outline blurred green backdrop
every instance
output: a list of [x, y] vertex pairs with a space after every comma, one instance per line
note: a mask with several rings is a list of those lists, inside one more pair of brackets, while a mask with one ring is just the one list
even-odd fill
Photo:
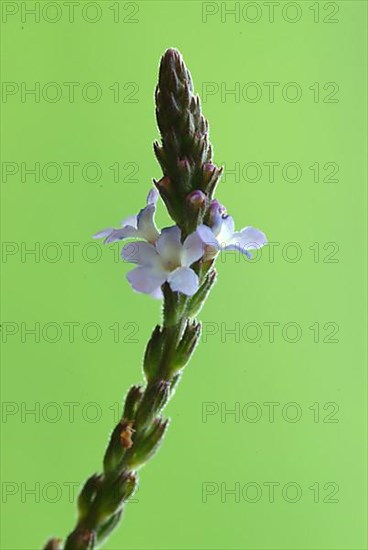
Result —
[[[217, 192], [240, 227], [252, 224], [264, 230], [273, 244], [251, 263], [230, 254], [218, 262], [219, 280], [201, 315], [204, 326], [202, 341], [166, 414], [173, 418], [165, 443], [156, 457], [141, 473], [141, 486], [133, 502], [127, 508], [123, 524], [106, 545], [106, 549], [366, 549], [365, 531], [365, 329], [365, 174], [364, 155], [366, 147], [365, 79], [366, 3], [355, 1], [331, 2], [105, 2], [2, 2], [3, 143], [2, 154], [3, 273], [2, 342], [2, 512], [1, 547], [5, 550], [35, 550], [50, 536], [64, 536], [75, 522], [75, 497], [79, 484], [100, 467], [103, 450], [127, 388], [141, 379], [141, 362], [145, 343], [160, 314], [160, 303], [132, 292], [124, 278], [129, 267], [117, 259], [118, 250], [91, 243], [90, 235], [141, 209], [152, 178], [161, 176], [150, 146], [158, 134], [155, 124], [153, 94], [160, 55], [170, 45], [181, 49], [210, 122], [216, 162], [225, 164], [225, 177]], [[169, 223], [161, 206], [158, 222]]]

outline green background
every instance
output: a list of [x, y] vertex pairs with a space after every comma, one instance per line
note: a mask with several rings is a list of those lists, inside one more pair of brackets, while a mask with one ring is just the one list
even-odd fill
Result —
[[[210, 3], [209, 10], [218, 11], [203, 21], [202, 2], [148, 1], [133, 3], [98, 2], [103, 16], [95, 24], [82, 19], [82, 2], [75, 9], [75, 21], [71, 23], [61, 1], [61, 21], [49, 22], [57, 13], [52, 5], [39, 22], [19, 11], [2, 22], [2, 79], [31, 87], [56, 81], [64, 93], [56, 103], [15, 93], [3, 99], [3, 162], [15, 163], [19, 172], [2, 180], [3, 257], [2, 466], [2, 510], [1, 549], [38, 549], [48, 536], [66, 536], [76, 517], [65, 482], [76, 485], [98, 469], [117, 406], [130, 385], [138, 382], [145, 343], [160, 314], [160, 303], [132, 292], [124, 278], [129, 266], [115, 260], [112, 252], [96, 243], [88, 247], [92, 233], [140, 210], [153, 177], [161, 176], [150, 145], [158, 135], [154, 117], [153, 94], [160, 55], [169, 46], [179, 47], [192, 74], [198, 94], [211, 83], [221, 91], [203, 99], [203, 110], [210, 122], [216, 161], [229, 169], [216, 194], [241, 227], [252, 224], [264, 230], [275, 245], [252, 263], [229, 255], [218, 262], [219, 280], [200, 316], [205, 334], [166, 412], [173, 419], [162, 449], [141, 473], [141, 486], [118, 531], [110, 539], [105, 549], [365, 549], [365, 334], [364, 293], [365, 253], [365, 68], [366, 2], [319, 3], [319, 21], [315, 2], [296, 2], [301, 18], [295, 23], [288, 22], [299, 14], [282, 1], [270, 23], [267, 6], [259, 2], [260, 20], [253, 22], [255, 6], [237, 16], [224, 13], [237, 3]], [[52, 183], [52, 171], [37, 183], [31, 174], [21, 179], [21, 165], [56, 163], [62, 167], [62, 176]], [[245, 86], [256, 81], [263, 94], [257, 102], [219, 92]], [[84, 100], [80, 91], [87, 82], [97, 82], [103, 92], [100, 102]], [[303, 92], [299, 101], [289, 101], [281, 95], [284, 85], [295, 81]], [[102, 173], [99, 181], [90, 182], [81, 169], [88, 162], [98, 163]], [[263, 169], [257, 182], [253, 164], [243, 178], [230, 173], [237, 163], [240, 168], [254, 162]], [[294, 161], [303, 172], [298, 181], [292, 182], [292, 168], [283, 176], [282, 167]], [[69, 102], [63, 82], [79, 82], [74, 101]], [[263, 82], [280, 82], [272, 103]], [[280, 162], [271, 183], [264, 162]], [[63, 163], [80, 162], [72, 182]], [[24, 331], [40, 322], [40, 342]], [[118, 103], [109, 87], [118, 81], [121, 93]], [[65, 323], [78, 323], [72, 343]], [[265, 483], [278, 483], [272, 503]], [[322, 88], [332, 81], [340, 87], [329, 103], [331, 88]], [[111, 165], [120, 163], [120, 181], [114, 181]], [[160, 225], [169, 223], [161, 204], [157, 218]], [[274, 421], [269, 420], [269, 402], [277, 403]], [[273, 341], [268, 337], [268, 323], [277, 323]], [[101, 338], [92, 344], [95, 333], [91, 323], [98, 323]], [[75, 402], [75, 420], [68, 417], [68, 403]], [[24, 255], [25, 248], [39, 247], [39, 255]], [[325, 180], [332, 165], [338, 165], [338, 174]], [[318, 100], [310, 88], [317, 81], [321, 93]], [[67, 243], [76, 243], [74, 259], [69, 256]], [[310, 167], [320, 162], [319, 182]], [[24, 411], [39, 406], [39, 419]], [[201, 492], [207, 487], [215, 493], [204, 500]], [[121, 5], [118, 23], [111, 8]], [[240, 416], [224, 414], [237, 406]], [[40, 496], [25, 492], [39, 486]], [[294, 486], [303, 492], [296, 503]], [[240, 494], [225, 494], [236, 487]], [[302, 418], [292, 422], [296, 410]], [[94, 18], [93, 5], [86, 17]], [[214, 414], [203, 417], [209, 406]]]

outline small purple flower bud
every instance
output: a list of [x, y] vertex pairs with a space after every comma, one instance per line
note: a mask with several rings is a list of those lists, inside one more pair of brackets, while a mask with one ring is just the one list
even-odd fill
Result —
[[203, 168], [204, 172], [211, 173], [213, 172], [216, 167], [213, 163], [207, 163], [203, 165]]
[[221, 217], [225, 217], [227, 213], [226, 207], [220, 203], [217, 199], [213, 199], [210, 204], [211, 213], [217, 213], [221, 215]]
[[207, 184], [211, 179], [214, 173], [217, 168], [214, 164], [210, 163], [207, 163], [203, 165], [203, 178], [204, 184]]
[[203, 207], [205, 205], [207, 198], [205, 194], [200, 190], [195, 190], [188, 194], [186, 198], [187, 201], [190, 206], [196, 208], [194, 209], [199, 209]]

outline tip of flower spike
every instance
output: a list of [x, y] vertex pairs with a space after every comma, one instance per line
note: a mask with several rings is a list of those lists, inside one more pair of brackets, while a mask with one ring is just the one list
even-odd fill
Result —
[[156, 157], [162, 169], [164, 176], [159, 182], [154, 182], [172, 218], [176, 224], [183, 228], [185, 234], [189, 234], [200, 220], [193, 216], [198, 214], [198, 206], [205, 217], [209, 201], [202, 201], [198, 195], [193, 196], [194, 204], [184, 199], [191, 191], [202, 190], [210, 200], [219, 177], [219, 170], [216, 166], [211, 164], [212, 154], [208, 133], [208, 124], [202, 113], [199, 98], [195, 95], [192, 78], [178, 49], [171, 47], [166, 50], [161, 59], [159, 70], [158, 84], [155, 93], [157, 125], [161, 135], [161, 145], [157, 142], [153, 143]]
[[160, 67], [160, 71], [161, 78], [168, 71], [171, 73], [175, 74], [178, 68], [182, 67], [183, 63], [182, 57], [177, 49], [173, 48], [170, 48], [165, 51], [161, 58]]
[[178, 49], [174, 47], [169, 47], [164, 53], [162, 57], [163, 62], [164, 61], [171, 61], [178, 62], [182, 61], [182, 57]]
[[172, 47], [167, 49], [161, 58], [159, 74], [159, 81], [158, 86], [162, 91], [169, 83], [171, 91], [176, 90], [180, 87], [179, 82], [185, 80], [187, 85], [192, 92], [193, 90], [193, 85], [191, 76], [185, 64], [182, 56], [178, 49]]

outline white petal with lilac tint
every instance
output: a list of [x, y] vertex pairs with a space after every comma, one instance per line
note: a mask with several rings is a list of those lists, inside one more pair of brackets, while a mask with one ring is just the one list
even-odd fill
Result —
[[111, 234], [112, 231], [114, 231], [114, 228], [110, 227], [111, 228], [107, 228], [96, 233], [91, 237], [95, 239], [99, 239], [105, 237], [106, 237]]
[[229, 244], [225, 246], [225, 250], [237, 250], [244, 254], [251, 259], [252, 255], [250, 251], [258, 249], [264, 246], [268, 242], [265, 234], [261, 231], [255, 228], [251, 227], [247, 227], [239, 232], [235, 232]]
[[156, 205], [159, 195], [158, 191], [154, 186], [149, 192], [147, 198], [147, 205], [151, 204]]
[[215, 199], [211, 200], [210, 208], [211, 228], [214, 234], [217, 235], [221, 229], [222, 224], [223, 216], [226, 212], [226, 210], [224, 206]]
[[228, 215], [228, 216], [224, 217], [222, 221], [222, 224], [220, 230], [216, 235], [216, 237], [220, 245], [226, 245], [231, 238], [232, 238], [234, 233], [235, 227], [234, 221], [232, 217]]
[[132, 242], [124, 246], [121, 251], [121, 255], [123, 259], [128, 262], [136, 263], [142, 266], [161, 266], [160, 258], [158, 253], [155, 247], [151, 244], [144, 241], [138, 241], [136, 242]]
[[159, 236], [159, 232], [155, 224], [154, 219], [156, 208], [154, 204], [150, 204], [140, 211], [137, 217], [137, 225], [139, 236], [145, 239], [150, 242], [155, 243]]
[[161, 289], [161, 287], [156, 288], [153, 292], [149, 293], [150, 296], [155, 299], [159, 300], [163, 299], [163, 293]]
[[197, 231], [202, 241], [207, 245], [213, 246], [219, 248], [219, 245], [216, 237], [210, 227], [207, 226], [203, 224], [199, 226], [198, 225]]
[[[190, 296], [198, 290], [199, 282], [197, 274], [189, 266], [203, 256], [204, 244], [198, 233], [194, 232], [186, 238], [182, 246], [181, 241], [181, 231], [176, 225], [163, 230], [155, 246], [141, 241], [127, 245], [122, 250], [122, 258], [145, 267], [149, 266], [149, 270], [142, 272], [133, 269], [133, 275], [128, 274], [128, 279], [136, 291], [149, 293], [154, 297], [158, 297], [160, 293], [157, 287], [157, 281], [161, 283], [168, 281], [172, 290]], [[152, 284], [147, 281], [148, 277], [153, 279]], [[147, 290], [154, 287], [153, 291]]]
[[199, 286], [199, 282], [198, 277], [194, 271], [188, 267], [180, 267], [170, 273], [167, 280], [172, 290], [175, 291], [180, 292], [188, 296], [192, 296], [197, 291]]
[[158, 196], [158, 191], [155, 189], [151, 189], [147, 197], [147, 206], [141, 210], [137, 216], [130, 216], [121, 221], [121, 228], [107, 228], [95, 234], [93, 238], [101, 238], [105, 237], [104, 245], [128, 238], [143, 238], [149, 242], [155, 243], [159, 235], [159, 232], [154, 222], [154, 218]]
[[131, 227], [137, 228], [137, 215], [131, 215], [133, 216], [129, 216], [122, 221], [121, 224], [122, 227], [129, 226], [133, 226]]
[[104, 244], [109, 244], [115, 242], [128, 238], [135, 238], [139, 236], [138, 231], [137, 229], [133, 227], [128, 225], [120, 229], [113, 229], [113, 231], [107, 237], [104, 242]]
[[134, 290], [138, 292], [149, 294], [156, 293], [161, 286], [167, 279], [167, 272], [163, 271], [157, 270], [151, 267], [140, 266], [127, 273], [126, 277]]
[[200, 225], [197, 229], [198, 234], [200, 237], [204, 245], [204, 251], [205, 259], [214, 259], [220, 250], [220, 245], [216, 237], [212, 231], [208, 226], [204, 225]]
[[239, 242], [236, 242], [229, 244], [224, 247], [223, 250], [232, 251], [238, 251], [243, 254], [247, 256], [250, 259], [252, 259], [252, 255], [250, 251], [245, 247], [241, 245], [240, 244]]
[[181, 251], [182, 247], [181, 242], [181, 234], [180, 230], [177, 226], [174, 226], [163, 229], [157, 241], [156, 246], [158, 251], [164, 262], [166, 262], [172, 265], [177, 266], [181, 265]]
[[182, 246], [181, 253], [181, 265], [189, 267], [191, 265], [202, 257], [204, 253], [204, 244], [198, 232], [196, 231], [187, 236]]
[[257, 229], [249, 226], [238, 232], [235, 231], [235, 226], [233, 218], [226, 213], [226, 209], [218, 201], [213, 200], [210, 207], [211, 228], [205, 225], [201, 225], [197, 230], [204, 243], [206, 242], [205, 257], [209, 259], [214, 258], [220, 250], [238, 250], [252, 259], [252, 254], [248, 251], [257, 249], [267, 244], [267, 238], [264, 233]]
[[222, 219], [221, 215], [217, 212], [216, 212], [212, 214], [212, 224], [213, 222], [212, 229], [213, 233], [216, 235], [220, 232], [222, 225]]
[[[263, 232], [256, 228], [250, 226], [241, 230], [239, 233], [241, 239], [241, 243], [245, 246], [256, 248], [259, 248], [267, 244], [268, 241], [266, 236]], [[237, 238], [238, 233], [234, 233], [234, 238]]]

